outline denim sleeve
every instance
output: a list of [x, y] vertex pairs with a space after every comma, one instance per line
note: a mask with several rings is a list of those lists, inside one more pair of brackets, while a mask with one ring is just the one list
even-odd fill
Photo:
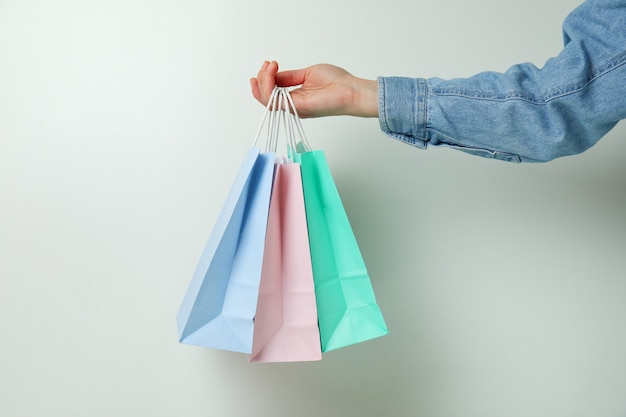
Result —
[[559, 157], [580, 153], [592, 146], [626, 116], [626, 0], [588, 0], [568, 15], [563, 24], [565, 46], [558, 56], [549, 59], [541, 70], [530, 63], [515, 65], [504, 73], [486, 72], [462, 79], [379, 77], [379, 117], [381, 129], [390, 136], [417, 147], [441, 146], [454, 148], [474, 155], [514, 162], [545, 162]]

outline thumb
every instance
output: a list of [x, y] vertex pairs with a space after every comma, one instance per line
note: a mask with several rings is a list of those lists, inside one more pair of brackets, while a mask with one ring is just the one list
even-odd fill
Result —
[[306, 80], [307, 70], [305, 69], [299, 69], [297, 70], [290, 70], [277, 73], [275, 77], [275, 81], [277, 86], [284, 87], [288, 87], [295, 86], [303, 84]]

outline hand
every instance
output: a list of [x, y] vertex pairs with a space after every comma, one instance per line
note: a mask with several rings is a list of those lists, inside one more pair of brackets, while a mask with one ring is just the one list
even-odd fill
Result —
[[266, 61], [262, 66], [256, 78], [250, 80], [253, 96], [265, 106], [275, 86], [285, 87], [300, 86], [299, 88], [292, 90], [291, 94], [300, 117], [305, 118], [338, 115], [348, 115], [364, 117], [378, 117], [378, 88], [376, 80], [367, 80], [355, 77], [343, 69], [338, 67], [326, 64], [318, 64], [303, 69], [278, 72], [278, 65], [275, 61], [270, 62]]

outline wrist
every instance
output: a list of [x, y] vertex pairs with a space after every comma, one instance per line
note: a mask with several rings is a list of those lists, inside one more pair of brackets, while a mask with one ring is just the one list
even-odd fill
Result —
[[378, 117], [378, 84], [377, 80], [357, 79], [357, 94], [354, 113], [353, 116], [366, 117]]

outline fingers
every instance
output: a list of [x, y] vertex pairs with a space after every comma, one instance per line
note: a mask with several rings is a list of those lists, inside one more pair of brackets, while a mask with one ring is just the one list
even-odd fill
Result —
[[252, 91], [253, 97], [262, 104], [266, 105], [267, 104], [263, 102], [263, 99], [261, 91], [256, 78], [251, 78], [250, 80], [250, 84]]
[[267, 103], [275, 86], [275, 77], [278, 71], [278, 64], [274, 61], [265, 61], [258, 73], [256, 78], [251, 78], [250, 83], [253, 96], [264, 105], [267, 105]]
[[278, 72], [278, 63], [274, 61], [265, 61], [262, 65], [256, 78], [250, 78], [250, 84], [253, 96], [264, 105], [266, 105], [275, 86], [288, 87], [302, 85], [306, 81], [307, 73], [307, 69], [303, 69]]

